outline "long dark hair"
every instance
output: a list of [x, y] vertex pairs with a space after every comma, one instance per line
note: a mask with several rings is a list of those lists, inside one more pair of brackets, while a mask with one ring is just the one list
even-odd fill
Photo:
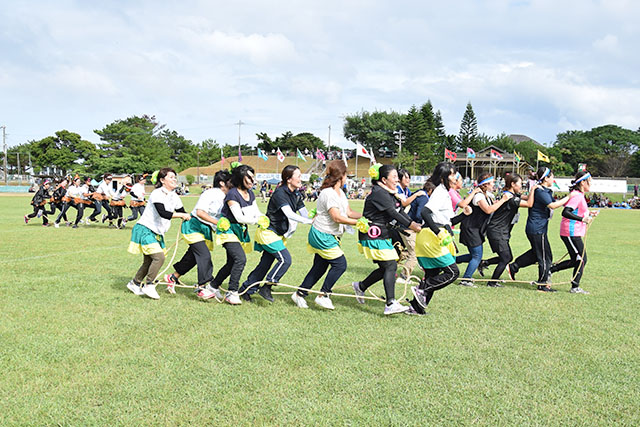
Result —
[[456, 167], [452, 163], [448, 162], [442, 162], [437, 164], [432, 174], [428, 180], [432, 182], [436, 187], [441, 184], [445, 186], [448, 191], [450, 188], [449, 176], [456, 173]]
[[323, 181], [320, 189], [331, 188], [341, 181], [343, 176], [347, 173], [347, 168], [343, 160], [332, 160], [327, 166], [326, 175]]
[[244, 182], [244, 178], [248, 176], [255, 180], [254, 176], [255, 172], [251, 166], [245, 165], [240, 165], [233, 169], [231, 173], [231, 182], [233, 186], [239, 189], [249, 190], [251, 188], [245, 188]]
[[[537, 170], [536, 175], [536, 179], [540, 182], [547, 177], [550, 177], [548, 176], [552, 175], [552, 171], [549, 168], [545, 167], [541, 167]], [[547, 171], [548, 169], [548, 173]], [[543, 177], [544, 175], [544, 179]]]
[[505, 188], [511, 190], [514, 183], [519, 182], [517, 181], [522, 180], [522, 178], [519, 174], [515, 173], [511, 173], [505, 177]]

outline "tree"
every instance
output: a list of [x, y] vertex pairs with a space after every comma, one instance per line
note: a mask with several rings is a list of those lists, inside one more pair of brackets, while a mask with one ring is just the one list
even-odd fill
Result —
[[268, 153], [279, 148], [284, 152], [289, 151], [294, 152], [297, 148], [303, 151], [306, 149], [312, 151], [318, 148], [325, 150], [327, 147], [323, 140], [309, 132], [305, 132], [295, 135], [290, 131], [288, 131], [283, 133], [281, 137], [277, 137], [273, 141], [265, 132], [256, 134], [256, 137], [262, 142], [258, 143], [258, 147]]
[[422, 109], [418, 110], [414, 104], [406, 114], [403, 127], [405, 132], [405, 142], [401, 153], [396, 162], [406, 167], [415, 163], [416, 167], [416, 173], [423, 174], [429, 167], [435, 163], [432, 146], [432, 141], [436, 139], [436, 134], [435, 130], [429, 129], [423, 115]]
[[163, 138], [157, 135], [166, 127], [157, 123], [154, 116], [144, 115], [140, 117], [135, 116], [122, 120], [117, 120], [107, 125], [103, 129], [94, 131], [103, 141], [100, 145], [100, 155], [96, 162], [96, 172], [102, 174], [107, 172], [120, 173], [140, 173], [153, 171], [167, 166], [171, 159], [171, 149]]
[[343, 133], [345, 137], [354, 143], [358, 142], [368, 148], [372, 149], [376, 152], [381, 149], [391, 150], [395, 147], [393, 132], [402, 128], [404, 118], [402, 114], [393, 111], [389, 113], [384, 111], [380, 112], [378, 111], [371, 113], [363, 111], [360, 113], [346, 116], [344, 120]]
[[97, 150], [94, 144], [88, 141], [82, 139], [80, 135], [66, 130], [62, 130], [55, 133], [55, 136], [49, 136], [37, 141], [33, 141], [28, 144], [28, 150], [32, 155], [32, 163], [41, 169], [52, 167], [58, 169], [64, 174], [71, 172], [86, 173], [90, 173], [97, 158]]
[[471, 104], [469, 101], [461, 122], [460, 131], [456, 140], [457, 145], [456, 149], [462, 151], [469, 147], [476, 151], [482, 148], [478, 143], [478, 137], [477, 120]]

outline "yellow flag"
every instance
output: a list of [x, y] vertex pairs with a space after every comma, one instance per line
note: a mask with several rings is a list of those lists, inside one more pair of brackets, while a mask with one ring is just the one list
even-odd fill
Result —
[[549, 157], [540, 151], [538, 149], [537, 154], [537, 160], [539, 161], [543, 161], [548, 163], [550, 162]]

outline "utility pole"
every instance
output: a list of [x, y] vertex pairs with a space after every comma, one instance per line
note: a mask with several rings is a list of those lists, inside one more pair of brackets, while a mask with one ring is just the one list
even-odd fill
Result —
[[329, 125], [328, 128], [328, 150], [330, 150], [331, 144], [330, 142], [331, 138], [331, 125]]
[[2, 125], [4, 126], [1, 126], [3, 133], [3, 139], [4, 159], [4, 169], [5, 185], [8, 185], [8, 176], [7, 155], [6, 134], [6, 126]]
[[399, 146], [398, 157], [399, 159], [401, 155], [402, 143], [403, 143], [405, 138], [403, 134], [403, 130], [393, 131], [395, 138], [395, 144]]
[[239, 126], [238, 143], [238, 157], [240, 157], [241, 149], [241, 126], [245, 124], [245, 123], [240, 120], [235, 124]]
[[21, 171], [20, 164], [20, 154], [21, 153], [17, 152], [17, 164], [19, 179], [20, 185], [22, 185]]
[[200, 182], [200, 178], [199, 163], [200, 150], [198, 150], [197, 155], [197, 183], [199, 186]]

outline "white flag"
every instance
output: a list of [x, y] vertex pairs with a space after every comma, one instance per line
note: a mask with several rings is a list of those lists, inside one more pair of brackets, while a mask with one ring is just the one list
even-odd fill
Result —
[[366, 150], [366, 148], [359, 143], [356, 143], [356, 155], [359, 156], [369, 158], [371, 158], [370, 152]]
[[348, 166], [348, 162], [343, 148], [342, 151], [342, 158], [345, 164], [345, 166], [349, 167]]
[[370, 154], [371, 163], [376, 163], [376, 160], [374, 154], [374, 152], [371, 148], [369, 152]]
[[284, 155], [278, 147], [276, 154], [277, 159], [281, 162], [283, 162], [285, 160], [285, 156]]

